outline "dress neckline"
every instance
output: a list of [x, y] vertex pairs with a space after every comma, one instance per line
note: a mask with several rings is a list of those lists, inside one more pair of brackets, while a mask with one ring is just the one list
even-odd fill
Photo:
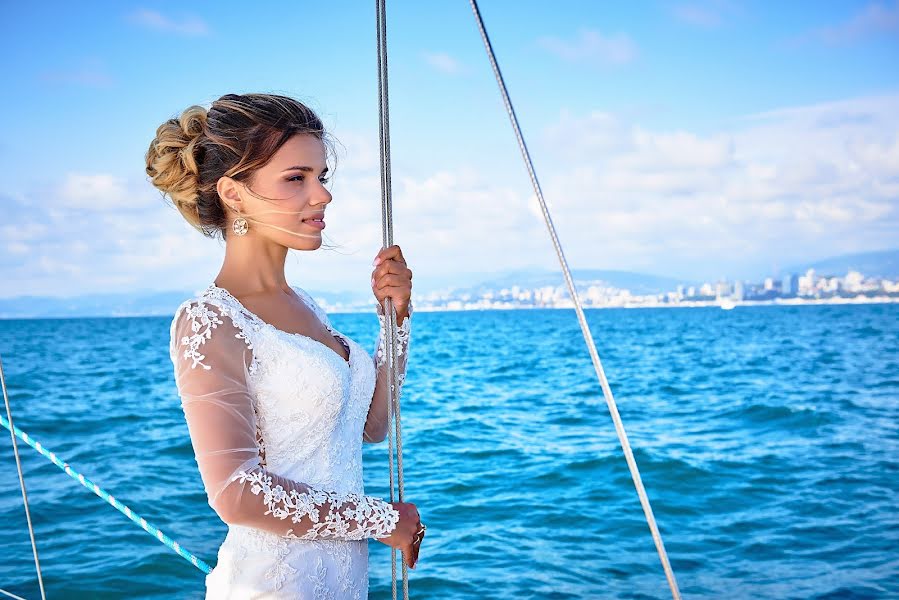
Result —
[[[232, 294], [228, 290], [217, 285], [213, 281], [207, 289], [207, 291], [213, 289], [218, 290], [223, 294], [229, 298], [244, 312], [264, 326], [284, 335], [293, 336], [311, 341], [324, 347], [347, 367], [351, 367], [354, 356], [350, 342], [341, 334], [319, 319], [334, 338], [341, 338], [337, 341], [343, 341], [343, 345], [347, 348], [348, 358], [345, 359], [326, 344], [312, 337], [300, 333], [285, 331], [264, 320], [245, 306]], [[304, 304], [318, 317], [316, 309], [307, 302], [303, 295], [298, 293], [296, 286], [290, 286]]]

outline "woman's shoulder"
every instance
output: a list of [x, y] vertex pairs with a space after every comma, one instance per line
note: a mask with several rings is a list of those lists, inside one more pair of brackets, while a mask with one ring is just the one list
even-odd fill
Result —
[[174, 340], [177, 332], [191, 331], [197, 335], [202, 334], [207, 340], [211, 335], [211, 330], [224, 326], [224, 328], [245, 329], [245, 319], [228, 295], [222, 290], [210, 284], [207, 288], [183, 300], [176, 309], [172, 318], [170, 330]]
[[211, 285], [206, 288], [183, 300], [176, 309], [173, 316], [173, 324], [180, 319], [198, 320], [207, 319], [211, 317], [213, 313], [221, 315], [230, 312], [230, 308], [227, 303], [227, 298], [221, 295], [216, 295], [214, 287]]
[[180, 350], [184, 356], [194, 358], [194, 367], [202, 357], [200, 350], [214, 340], [213, 344], [230, 347], [238, 339], [249, 348], [253, 347], [246, 333], [246, 324], [236, 307], [231, 304], [226, 296], [214, 293], [216, 288], [210, 286], [201, 292], [183, 300], [177, 308], [173, 316], [170, 327], [170, 352]]

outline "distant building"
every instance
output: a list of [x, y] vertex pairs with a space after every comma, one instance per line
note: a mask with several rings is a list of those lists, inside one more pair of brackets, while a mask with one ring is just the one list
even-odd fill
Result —
[[797, 293], [801, 295], [812, 295], [815, 290], [815, 270], [811, 268], [807, 270], [805, 275], [798, 278], [798, 289]]
[[826, 279], [825, 290], [832, 293], [838, 293], [842, 287], [842, 283], [839, 277], [831, 277]]
[[799, 286], [798, 288], [799, 280], [798, 274], [786, 274], [782, 280], [782, 289], [781, 291], [784, 296], [794, 296], [798, 294]]
[[716, 286], [715, 295], [717, 298], [721, 298], [726, 297], [731, 295], [731, 288], [730, 284], [726, 281], [719, 281]]
[[850, 292], [857, 292], [862, 291], [864, 278], [860, 272], [850, 269], [845, 278], [845, 289]]

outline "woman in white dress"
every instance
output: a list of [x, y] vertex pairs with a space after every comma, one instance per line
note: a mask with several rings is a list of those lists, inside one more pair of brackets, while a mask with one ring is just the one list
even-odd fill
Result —
[[383, 442], [388, 428], [387, 320], [381, 303], [389, 295], [396, 309], [395, 362], [400, 393], [407, 365], [412, 313], [410, 271], [398, 245], [383, 249], [376, 256], [371, 282], [381, 329], [373, 355], [333, 328], [324, 310], [304, 289], [287, 284], [283, 267], [289, 249], [314, 251], [321, 246], [325, 210], [333, 197], [325, 186], [327, 173], [326, 134], [319, 118], [308, 107], [289, 97], [267, 94], [225, 95], [207, 109], [196, 105], [160, 126], [146, 156], [148, 176], [193, 226], [209, 237], [220, 236], [226, 241], [225, 260], [218, 275], [201, 294], [180, 304], [172, 321], [170, 354], [194, 453], [210, 506], [229, 527], [214, 569], [206, 578], [206, 598], [365, 599], [368, 594], [368, 538], [401, 550], [405, 562], [414, 569], [425, 528], [414, 504], [365, 495], [362, 473], [362, 442]]

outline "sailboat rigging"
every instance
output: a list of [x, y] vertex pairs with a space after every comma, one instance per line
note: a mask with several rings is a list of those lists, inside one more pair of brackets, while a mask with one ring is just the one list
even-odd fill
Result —
[[[476, 1], [470, 0], [471, 7], [507, 112], [572, 299], [580, 326], [648, 524], [673, 598], [680, 599], [678, 587], [613, 396], [607, 380], [561, 245], [546, 204], [511, 101]], [[10, 430], [42, 599], [45, 594], [33, 528], [28, 507], [27, 494], [16, 442], [16, 436], [24, 440], [66, 472], [202, 571], [209, 573], [211, 568], [91, 481], [75, 471], [14, 425], [1, 364], [0, 375], [7, 418], [0, 417], [0, 423]], [[389, 111], [386, 15], [386, 0], [375, 0], [378, 80], [381, 195], [382, 217], [382, 243], [384, 248], [393, 245], [392, 201], [390, 158]], [[388, 387], [389, 442], [388, 453], [390, 500], [394, 501], [395, 486], [399, 502], [403, 502], [404, 490], [402, 455], [402, 435], [400, 401], [395, 392], [399, 388], [395, 364], [394, 330], [396, 326], [396, 312], [391, 299], [384, 299], [384, 311], [388, 318], [387, 337], [387, 360], [391, 383]], [[391, 548], [392, 597], [397, 598], [396, 565], [396, 549]], [[409, 596], [407, 563], [402, 561], [402, 588], [404, 600]], [[394, 477], [394, 434], [396, 441], [396, 481]], [[0, 593], [15, 597], [0, 588]]]

